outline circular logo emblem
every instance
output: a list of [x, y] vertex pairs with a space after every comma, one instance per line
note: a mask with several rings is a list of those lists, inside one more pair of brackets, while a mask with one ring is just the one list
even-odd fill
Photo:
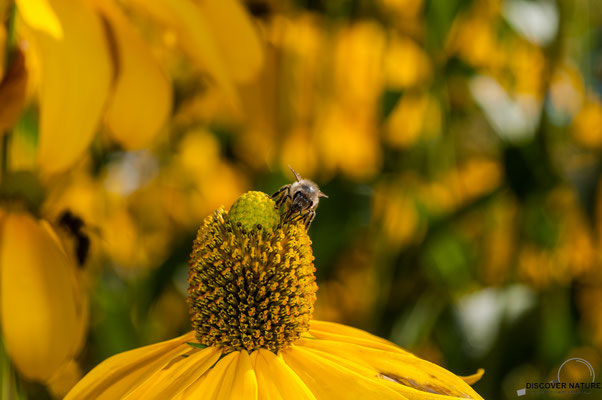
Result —
[[[592, 383], [595, 381], [595, 373], [593, 368], [591, 364], [587, 361], [581, 358], [570, 358], [565, 361], [558, 369], [557, 382], [566, 381], [574, 381], [574, 378], [577, 378], [582, 381], [589, 376]], [[564, 375], [565, 379], [561, 381], [561, 374]], [[566, 371], [562, 374], [563, 368]]]

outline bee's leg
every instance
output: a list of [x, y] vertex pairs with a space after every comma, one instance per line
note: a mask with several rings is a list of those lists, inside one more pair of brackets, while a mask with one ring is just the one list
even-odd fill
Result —
[[299, 220], [303, 219], [304, 215], [302, 210], [298, 211], [295, 215], [292, 210], [292, 209], [289, 208], [286, 213], [284, 218], [290, 222], [295, 222]]
[[285, 202], [287, 198], [291, 198], [287, 191], [288, 191], [290, 185], [284, 185], [276, 192], [270, 197], [276, 202], [277, 208], [280, 208]]
[[287, 199], [292, 201], [291, 197], [287, 192], [287, 194], [283, 196], [278, 205], [279, 207], [283, 205], [284, 204], [286, 204], [287, 200]]
[[284, 218], [284, 219], [288, 220], [293, 221], [299, 217], [299, 215], [293, 216], [293, 212], [291, 208], [288, 208], [285, 213]]
[[306, 230], [309, 230], [309, 228], [315, 217], [316, 213], [314, 209], [313, 209], [308, 212], [305, 215], [303, 219], [304, 219]]

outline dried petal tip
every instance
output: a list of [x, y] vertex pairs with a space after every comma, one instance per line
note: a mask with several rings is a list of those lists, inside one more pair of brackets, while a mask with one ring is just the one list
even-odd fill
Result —
[[280, 216], [275, 203], [267, 194], [257, 191], [249, 191], [238, 198], [232, 206], [228, 214], [229, 218], [233, 225], [238, 225], [238, 222], [246, 231], [251, 231], [259, 225], [263, 228], [273, 230], [279, 223]]

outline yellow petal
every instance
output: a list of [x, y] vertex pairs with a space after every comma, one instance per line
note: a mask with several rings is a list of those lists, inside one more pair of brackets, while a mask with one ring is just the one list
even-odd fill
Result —
[[385, 350], [408, 355], [413, 355], [393, 343], [364, 331], [348, 326], [336, 323], [330, 322], [312, 320], [310, 324], [310, 332], [311, 336], [320, 339], [325, 339], [348, 343], [356, 344], [372, 348]]
[[115, 41], [118, 70], [112, 93], [109, 99], [105, 116], [105, 121], [113, 138], [127, 149], [137, 149], [147, 146], [156, 136], [165, 123], [171, 110], [172, 98], [171, 86], [166, 74], [150, 51], [148, 47], [139, 35], [132, 29], [123, 13], [111, 2], [104, 0], [97, 0], [93, 3], [101, 12], [105, 19]]
[[377, 381], [376, 377], [368, 378], [340, 364], [320, 356], [299, 346], [294, 345], [281, 352], [284, 360], [304, 382], [318, 400], [339, 398], [344, 390], [347, 399], [351, 400], [355, 399], [360, 400], [371, 398], [376, 399], [406, 399], [401, 395], [397, 393], [385, 384]]
[[223, 0], [219, 1], [209, 0], [203, 0], [198, 4], [206, 17], [224, 61], [224, 65], [232, 78], [238, 82], [248, 82], [258, 73], [263, 63], [263, 49], [255, 28], [245, 9], [238, 0]]
[[[238, 370], [238, 362], [241, 355], [241, 351], [236, 351], [229, 354], [232, 358], [232, 360], [229, 366], [225, 371], [219, 387], [213, 397], [216, 400], [230, 400], [230, 394], [233, 388], [237, 378], [236, 374]], [[245, 350], [244, 353], [248, 354]]]
[[63, 35], [63, 29], [60, 21], [55, 12], [47, 0], [16, 0], [19, 13], [25, 22], [27, 24], [32, 28], [45, 33], [56, 39], [60, 39]]
[[[73, 284], [72, 287], [75, 303], [77, 307], [77, 317], [78, 317], [76, 329], [72, 333], [71, 351], [68, 353], [74, 355], [79, 354], [84, 344], [88, 330], [89, 316], [89, 298], [88, 294], [84, 292], [80, 284], [82, 272], [76, 265], [73, 257], [69, 257], [69, 262], [71, 266], [71, 270]], [[59, 238], [57, 234], [47, 220], [40, 220], [40, 226], [46, 233], [63, 252], [67, 252], [62, 241]]]
[[230, 382], [232, 375], [236, 369], [232, 364], [239, 357], [239, 352], [231, 352], [218, 361], [202, 378], [182, 392], [182, 399], [216, 399], [221, 387], [226, 383], [225, 378]]
[[347, 343], [342, 343], [329, 340], [306, 340], [298, 341], [295, 346], [349, 368], [365, 376], [370, 377], [385, 375], [388, 386], [409, 398], [424, 399], [430, 399], [441, 398], [433, 393], [462, 398], [482, 399], [464, 380], [443, 368], [414, 356], [390, 352]]
[[73, 357], [73, 343], [78, 339], [81, 310], [77, 301], [78, 295], [73, 271], [77, 268], [51, 235], [33, 218], [26, 214], [10, 214], [5, 218], [0, 247], [0, 297], [2, 317], [2, 333], [7, 351], [20, 373], [30, 379], [44, 381], [48, 380], [62, 364]]
[[316, 399], [308, 387], [300, 378], [284, 361], [282, 356], [278, 356], [267, 350], [261, 349], [252, 353], [250, 357], [253, 364], [257, 379], [258, 389], [258, 397], [263, 400], [278, 399], [288, 399], [295, 400]]
[[47, 387], [55, 398], [63, 398], [66, 394], [77, 382], [81, 377], [82, 373], [78, 363], [74, 360], [69, 360], [61, 366], [47, 383]]
[[256, 377], [250, 357], [247, 351], [242, 351], [239, 355], [235, 373], [235, 378], [231, 388], [230, 393], [228, 393], [226, 398], [233, 400], [256, 400], [258, 397], [258, 386]]
[[215, 38], [205, 16], [197, 4], [190, 0], [127, 0], [150, 15], [175, 32], [182, 49], [198, 67], [208, 72], [227, 97], [234, 105], [238, 105], [239, 101], [231, 78], [227, 72], [223, 59], [217, 47]]
[[459, 377], [463, 380], [467, 383], [467, 384], [472, 385], [480, 380], [484, 374], [485, 370], [481, 368], [477, 370], [477, 372], [471, 375], [467, 376]]
[[[184, 390], [203, 375], [220, 357], [221, 352], [213, 347], [209, 347], [200, 351], [191, 351], [179, 356], [175, 357], [168, 363], [147, 378], [145, 382], [129, 393], [123, 399], [155, 399], [160, 400], [169, 398]], [[193, 350], [193, 346], [189, 348]]]
[[93, 369], [66, 395], [65, 400], [76, 399], [95, 399], [99, 400], [120, 398], [146, 380], [150, 375], [173, 359], [179, 357], [191, 348], [186, 342], [195, 340], [193, 331], [174, 339], [118, 354], [107, 359]]
[[[50, 0], [49, 4], [62, 25], [63, 35], [59, 38], [48, 35], [46, 31], [32, 25], [23, 33], [30, 38], [38, 51], [41, 66], [40, 103], [40, 123], [38, 161], [40, 169], [46, 174], [58, 173], [67, 169], [81, 157], [90, 143], [97, 128], [109, 89], [112, 71], [105, 35], [100, 19], [82, 0]], [[28, 1], [20, 1], [19, 5], [26, 5]]]

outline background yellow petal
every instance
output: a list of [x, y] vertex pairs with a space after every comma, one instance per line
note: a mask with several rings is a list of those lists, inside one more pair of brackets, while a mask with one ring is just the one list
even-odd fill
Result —
[[[70, 258], [70, 262], [73, 285], [73, 294], [75, 302], [77, 306], [77, 323], [76, 330], [72, 333], [71, 340], [71, 346], [70, 355], [77, 355], [82, 348], [88, 332], [89, 320], [89, 296], [82, 286], [82, 270], [74, 265], [74, 259]], [[44, 219], [39, 222], [41, 227], [47, 234], [63, 252], [67, 252], [62, 241], [49, 222]]]
[[116, 57], [117, 74], [112, 93], [109, 98], [105, 115], [105, 121], [112, 137], [127, 149], [137, 149], [147, 146], [156, 136], [165, 123], [171, 110], [172, 98], [171, 86], [168, 77], [151, 52], [149, 48], [137, 32], [132, 29], [122, 12], [111, 2], [104, 0], [95, 0], [94, 3], [101, 12], [114, 39], [116, 48], [114, 53]]
[[175, 357], [179, 357], [191, 348], [185, 342], [194, 340], [194, 335], [192, 331], [182, 336], [168, 341], [154, 344], [118, 354], [105, 360], [88, 373], [66, 396], [64, 400], [79, 399], [111, 399], [120, 398], [143, 382], [153, 373]]
[[40, 122], [38, 160], [40, 169], [47, 174], [57, 173], [65, 170], [80, 158], [90, 143], [96, 130], [108, 94], [112, 73], [112, 68], [102, 25], [99, 17], [82, 0], [52, 0], [48, 2], [60, 22], [63, 30], [63, 35], [59, 38], [48, 35], [46, 31], [32, 25], [24, 32], [32, 38], [39, 55], [41, 65], [40, 108]]
[[81, 310], [77, 302], [77, 291], [73, 272], [76, 267], [45, 229], [32, 217], [26, 214], [9, 214], [5, 219], [0, 247], [0, 305], [2, 313], [2, 331], [6, 349], [20, 373], [30, 379], [44, 381], [50, 378], [61, 365], [73, 356], [73, 342], [77, 341], [78, 327]]
[[126, 0], [132, 4], [144, 11], [162, 23], [176, 34], [177, 39], [182, 49], [199, 68], [206, 71], [222, 90], [233, 105], [239, 105], [238, 97], [232, 79], [226, 71], [224, 61], [217, 47], [215, 38], [205, 16], [197, 4], [189, 0]]
[[369, 378], [330, 360], [297, 346], [292, 346], [281, 353], [286, 363], [304, 382], [318, 400], [338, 398], [344, 390], [347, 400], [361, 400], [370, 398], [379, 399], [406, 399], [403, 396], [373, 378]]
[[316, 398], [308, 387], [300, 378], [284, 361], [282, 356], [278, 356], [267, 350], [261, 349], [251, 354], [251, 360], [254, 366], [255, 373], [257, 378], [259, 398], [263, 400], [278, 399], [304, 400]]
[[16, 0], [19, 13], [27, 25], [28, 25], [34, 29], [44, 32], [49, 35], [58, 40], [63, 36], [63, 30], [62, 25], [54, 10], [50, 5], [48, 0]]
[[238, 0], [223, 0], [219, 1], [203, 0], [198, 3], [208, 22], [224, 61], [224, 65], [232, 78], [238, 82], [247, 82], [256, 76], [263, 64], [263, 49], [253, 22]]
[[63, 398], [82, 376], [82, 372], [78, 364], [75, 360], [69, 360], [60, 367], [54, 374], [47, 384], [47, 387], [55, 398]]

